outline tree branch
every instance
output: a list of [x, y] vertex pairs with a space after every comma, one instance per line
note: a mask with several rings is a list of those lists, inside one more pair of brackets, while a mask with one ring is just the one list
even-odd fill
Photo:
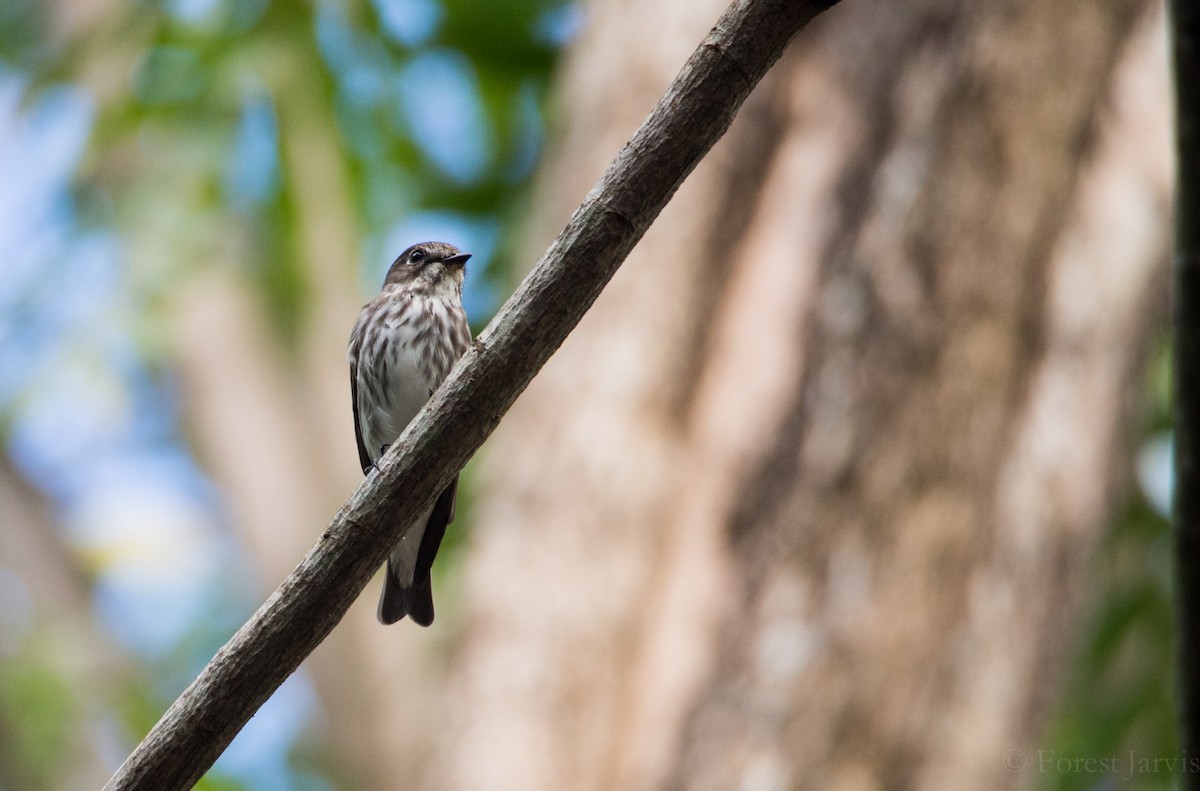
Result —
[[687, 175], [727, 129], [739, 106], [799, 29], [838, 0], [735, 0], [681, 71], [651, 114], [614, 160], [541, 260], [381, 462], [379, 473], [368, 478], [335, 517], [307, 556], [179, 697], [104, 788], [109, 789], [181, 789], [193, 786], [264, 701], [335, 626], [411, 521], [456, 474], [496, 426], [503, 415], [577, 323]]
[[[1180, 746], [1183, 754], [1200, 755], [1200, 6], [1187, 0], [1176, 0], [1169, 5], [1173, 43], [1176, 110], [1177, 175], [1175, 205], [1174, 296], [1173, 314], [1174, 337], [1175, 507], [1174, 519], [1177, 679], [1180, 689]], [[1182, 784], [1189, 789], [1200, 789], [1200, 773], [1184, 773]]]

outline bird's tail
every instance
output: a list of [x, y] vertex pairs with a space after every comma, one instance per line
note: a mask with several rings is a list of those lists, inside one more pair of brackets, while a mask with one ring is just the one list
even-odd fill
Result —
[[[434, 618], [430, 571], [448, 523], [453, 520], [457, 485], [457, 476], [442, 492], [426, 515], [415, 523], [389, 555], [383, 587], [377, 613], [378, 620], [385, 625], [390, 625], [407, 616], [422, 627], [431, 625]], [[406, 579], [412, 581], [407, 585], [403, 584]]]
[[410, 587], [401, 587], [392, 559], [389, 559], [377, 612], [377, 618], [383, 625], [391, 625], [407, 616], [420, 626], [430, 626], [434, 619], [434, 613], [430, 575], [427, 567], [422, 574], [419, 567]]

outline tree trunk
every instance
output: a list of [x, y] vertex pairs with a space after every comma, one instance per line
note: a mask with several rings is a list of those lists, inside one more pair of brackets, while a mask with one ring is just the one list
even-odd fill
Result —
[[[506, 418], [484, 453], [466, 576], [467, 629], [455, 665], [430, 786], [470, 789], [749, 788], [996, 788], [1028, 785], [1037, 775], [1014, 754], [1033, 745], [1067, 652], [1090, 547], [1123, 482], [1145, 349], [1163, 297], [1169, 174], [1167, 106], [1157, 5], [1149, 0], [929, 0], [901, 5], [856, 0], [819, 19], [753, 95], [729, 135], [693, 175], [577, 330]], [[528, 246], [540, 251], [721, 10], [724, 0], [596, 1], [561, 82], [565, 129], [544, 176]]]

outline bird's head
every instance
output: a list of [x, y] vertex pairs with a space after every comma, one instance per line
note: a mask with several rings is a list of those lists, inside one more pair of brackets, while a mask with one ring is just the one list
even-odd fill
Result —
[[384, 283], [384, 287], [395, 285], [425, 285], [432, 291], [449, 286], [461, 292], [466, 262], [471, 256], [453, 245], [442, 242], [423, 242], [409, 247], [397, 257], [390, 267]]

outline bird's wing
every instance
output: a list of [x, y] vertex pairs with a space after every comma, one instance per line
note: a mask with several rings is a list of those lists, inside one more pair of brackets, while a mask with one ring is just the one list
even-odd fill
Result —
[[357, 362], [352, 362], [350, 369], [350, 377], [354, 427], [357, 446], [360, 462], [364, 476], [371, 469], [372, 463], [364, 443], [359, 413]]
[[458, 477], [456, 476], [437, 498], [423, 534], [417, 557], [417, 564], [418, 573], [427, 572], [432, 565], [448, 524], [454, 520]]
[[[436, 500], [422, 536], [416, 560], [412, 586], [404, 591], [403, 610], [416, 623], [422, 626], [428, 626], [433, 622], [434, 616], [430, 577], [430, 570], [445, 533], [446, 527], [454, 517], [457, 483], [457, 475]], [[385, 602], [381, 599], [379, 619], [385, 623], [394, 622], [397, 618], [388, 621], [383, 619], [394, 614], [386, 610]]]

